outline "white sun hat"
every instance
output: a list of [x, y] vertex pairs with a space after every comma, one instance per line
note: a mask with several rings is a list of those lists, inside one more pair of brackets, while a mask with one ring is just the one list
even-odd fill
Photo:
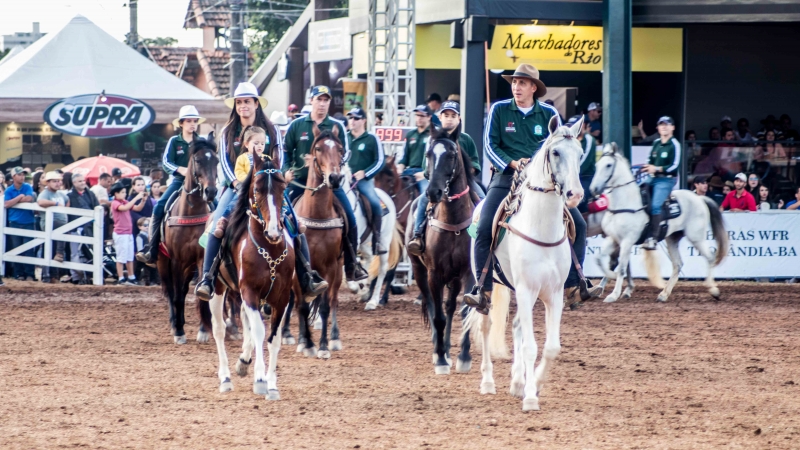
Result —
[[195, 106], [191, 105], [186, 105], [181, 107], [178, 118], [174, 119], [172, 123], [175, 128], [178, 128], [180, 125], [180, 120], [187, 119], [198, 119], [198, 125], [205, 122], [205, 118], [201, 117], [198, 111]]
[[276, 110], [271, 113], [270, 117], [270, 121], [274, 124], [280, 126], [286, 125], [290, 122], [285, 112]]
[[255, 85], [249, 82], [241, 82], [237, 87], [232, 98], [228, 98], [224, 100], [225, 104], [230, 108], [233, 109], [235, 105], [235, 98], [257, 98], [262, 108], [266, 108], [268, 103], [267, 99], [259, 95], [258, 91]]

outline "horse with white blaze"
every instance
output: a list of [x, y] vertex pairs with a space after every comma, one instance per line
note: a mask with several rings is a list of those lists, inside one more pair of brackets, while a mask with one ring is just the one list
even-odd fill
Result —
[[[579, 177], [579, 164], [583, 151], [577, 139], [583, 119], [571, 127], [558, 126], [558, 118], [553, 116], [548, 125], [550, 136], [522, 171], [516, 192], [512, 191], [519, 199], [518, 211], [509, 220], [505, 238], [497, 244], [494, 254], [505, 276], [516, 293], [517, 313], [513, 321], [513, 354], [511, 394], [523, 399], [523, 411], [539, 410], [539, 398], [547, 373], [561, 349], [560, 336], [560, 325], [564, 299], [564, 284], [567, 278], [572, 260], [571, 247], [567, 236], [568, 230], [563, 220], [565, 207], [575, 207], [584, 196]], [[491, 354], [505, 356], [505, 332], [510, 300], [509, 288], [497, 282], [493, 291], [490, 314], [485, 316], [472, 309], [465, 320], [464, 332], [474, 329], [481, 329], [482, 365], [481, 394], [492, 394], [496, 393]], [[538, 350], [533, 331], [533, 307], [538, 297], [546, 307], [546, 335], [542, 360], [534, 370]], [[480, 216], [481, 204], [474, 214], [476, 222]], [[485, 262], [475, 261], [473, 253], [473, 267]]]

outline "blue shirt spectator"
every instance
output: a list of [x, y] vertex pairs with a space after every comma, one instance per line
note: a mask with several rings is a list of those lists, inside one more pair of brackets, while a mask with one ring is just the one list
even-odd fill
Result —
[[[34, 224], [34, 212], [29, 210], [24, 210], [16, 208], [12, 208], [7, 210], [8, 221], [13, 223], [22, 224]], [[4, 200], [7, 201], [12, 200], [21, 195], [35, 197], [31, 184], [23, 183], [18, 189], [14, 183], [7, 188], [4, 194]]]

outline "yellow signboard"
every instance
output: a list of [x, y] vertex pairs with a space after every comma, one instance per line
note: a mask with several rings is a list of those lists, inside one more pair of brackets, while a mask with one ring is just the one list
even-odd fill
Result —
[[[603, 27], [531, 25], [497, 25], [495, 29], [491, 48], [488, 53], [488, 69], [514, 70], [520, 63], [528, 63], [543, 71], [601, 71], [603, 63]], [[681, 28], [632, 28], [632, 70], [639, 72], [681, 72], [683, 68], [683, 33]], [[449, 48], [449, 25], [421, 25], [417, 27], [416, 52], [416, 67], [422, 69], [461, 69], [460, 50]]]
[[[537, 69], [547, 71], [602, 71], [603, 45], [603, 27], [565, 26], [509, 25], [496, 27], [491, 48], [488, 55], [488, 64], [490, 69], [514, 70], [521, 63], [533, 64]], [[634, 28], [632, 32], [632, 67], [634, 71], [671, 72], [682, 72], [682, 29]]]

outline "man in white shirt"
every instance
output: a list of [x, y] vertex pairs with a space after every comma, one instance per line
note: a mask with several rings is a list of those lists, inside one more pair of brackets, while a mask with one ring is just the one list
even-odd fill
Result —
[[107, 173], [100, 174], [100, 176], [96, 185], [91, 188], [91, 191], [94, 193], [98, 200], [100, 205], [106, 206], [110, 204], [108, 190], [112, 183], [112, 179], [111, 175]]

